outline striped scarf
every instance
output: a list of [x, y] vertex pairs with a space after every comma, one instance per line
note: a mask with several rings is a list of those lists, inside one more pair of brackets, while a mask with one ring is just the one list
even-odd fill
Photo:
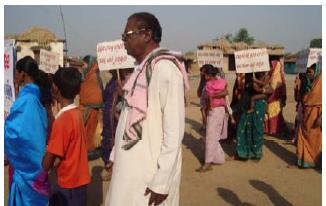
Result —
[[183, 76], [185, 90], [187, 91], [189, 88], [188, 78], [182, 58], [181, 54], [169, 51], [165, 49], [158, 49], [151, 53], [135, 70], [128, 81], [124, 87], [126, 93], [124, 97], [125, 104], [132, 109], [128, 112], [125, 130], [123, 137], [123, 139], [125, 142], [122, 148], [127, 150], [134, 146], [141, 138], [142, 132], [142, 124], [146, 116], [147, 109], [148, 105], [148, 89], [151, 80], [153, 69], [156, 63], [161, 60], [164, 59], [172, 61], [179, 69]]

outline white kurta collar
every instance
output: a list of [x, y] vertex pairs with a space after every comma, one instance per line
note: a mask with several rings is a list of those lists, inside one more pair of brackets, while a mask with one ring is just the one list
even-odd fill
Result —
[[77, 108], [77, 104], [76, 106], [75, 103], [73, 103], [71, 104], [66, 106], [62, 108], [61, 109], [55, 116], [55, 120], [56, 119], [62, 114], [66, 111], [76, 108]]

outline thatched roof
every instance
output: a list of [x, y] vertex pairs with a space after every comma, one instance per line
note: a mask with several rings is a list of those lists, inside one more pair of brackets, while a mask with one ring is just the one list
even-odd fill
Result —
[[214, 45], [215, 43], [216, 48], [218, 48], [224, 52], [228, 51], [231, 47], [231, 46], [230, 42], [225, 39], [219, 39], [219, 40], [213, 43]]
[[5, 35], [5, 39], [14, 39], [18, 41], [33, 41], [37, 42], [41, 45], [46, 45], [50, 43], [50, 42], [65, 41], [57, 39], [56, 35], [52, 32], [46, 28], [42, 27], [32, 27], [20, 34], [16, 35], [11, 34]]
[[259, 41], [260, 42], [256, 42], [250, 47], [255, 48], [267, 48], [268, 46], [265, 42]]
[[269, 45], [264, 42], [256, 42], [252, 45], [249, 45], [244, 42], [230, 43], [227, 40], [223, 39], [219, 39], [218, 41], [207, 43], [202, 44], [196, 47], [199, 49], [217, 49], [222, 50], [224, 54], [229, 55], [234, 54], [235, 51], [245, 50], [248, 49], [267, 48], [270, 55], [284, 55], [284, 46], [279, 44], [273, 45]]
[[236, 42], [238, 43], [234, 43], [232, 46], [232, 48], [233, 48], [238, 51], [240, 50], [244, 50], [249, 49], [249, 45], [244, 42]]

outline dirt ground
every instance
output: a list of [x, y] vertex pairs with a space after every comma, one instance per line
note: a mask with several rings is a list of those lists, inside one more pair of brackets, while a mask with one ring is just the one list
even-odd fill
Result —
[[[186, 111], [186, 125], [185, 134], [183, 142], [183, 157], [182, 180], [180, 192], [180, 206], [238, 206], [243, 205], [250, 206], [254, 205], [259, 206], [267, 206], [271, 205], [280, 206], [318, 206], [322, 204], [322, 175], [320, 171], [312, 169], [299, 169], [296, 167], [288, 168], [287, 165], [296, 163], [295, 146], [286, 144], [283, 140], [276, 137], [265, 136], [263, 151], [263, 158], [259, 162], [253, 161], [228, 161], [224, 165], [214, 166], [213, 170], [206, 173], [197, 173], [196, 170], [204, 159], [204, 144], [202, 140], [202, 135], [198, 132], [201, 125], [201, 117], [199, 109], [199, 100], [196, 96], [196, 90], [199, 80], [198, 76], [190, 76], [191, 90], [188, 94], [188, 105]], [[88, 189], [88, 206], [98, 206], [103, 205], [109, 184], [109, 182], [102, 182], [100, 176], [103, 166], [101, 159], [97, 159], [89, 162], [92, 181]], [[293, 127], [295, 115], [295, 104], [293, 96], [293, 89], [294, 75], [286, 75], [287, 85], [287, 104], [284, 110], [284, 116], [290, 127]], [[8, 167], [5, 167], [4, 187], [5, 193], [4, 201], [7, 206], [8, 192]], [[228, 143], [222, 145], [228, 155], [234, 154], [235, 145]], [[231, 72], [227, 77], [229, 84], [229, 90], [232, 91], [235, 75]]]

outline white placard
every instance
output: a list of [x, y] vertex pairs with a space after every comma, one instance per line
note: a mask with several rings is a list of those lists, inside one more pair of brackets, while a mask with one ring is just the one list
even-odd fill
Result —
[[321, 64], [322, 54], [322, 49], [320, 48], [311, 48], [308, 50], [310, 50], [308, 59], [307, 66], [308, 67], [314, 64], [315, 63], [319, 64], [320, 62]]
[[224, 68], [223, 67], [223, 52], [219, 50], [197, 50], [197, 59], [199, 67], [201, 67], [205, 64], [210, 64], [216, 67]]
[[239, 73], [249, 73], [265, 71], [269, 71], [270, 70], [268, 50], [265, 48], [261, 49], [252, 49], [240, 51], [235, 52], [235, 56], [236, 72]]
[[128, 55], [123, 42], [122, 40], [114, 40], [116, 41], [106, 42], [102, 42], [97, 44], [97, 59], [100, 71], [119, 69], [134, 68], [135, 66], [135, 59], [129, 55]]
[[15, 100], [14, 78], [14, 55], [15, 49], [14, 51], [14, 46], [8, 46], [8, 44], [5, 44], [4, 51], [4, 118], [6, 119], [10, 111], [10, 109], [12, 105]]
[[322, 54], [322, 49], [320, 48], [309, 48], [311, 49], [306, 49], [299, 52], [298, 55], [296, 63], [295, 72], [300, 73], [305, 73], [308, 67], [315, 63], [320, 64], [321, 64]]
[[46, 50], [41, 49], [40, 52], [40, 57], [39, 68], [45, 72], [47, 73], [51, 73], [53, 74], [58, 70], [59, 66], [59, 54], [55, 52], [51, 52]]
[[309, 53], [309, 49], [305, 49], [305, 50], [300, 51], [298, 54], [295, 67], [295, 72], [300, 73], [305, 73], [307, 68], [308, 59]]

